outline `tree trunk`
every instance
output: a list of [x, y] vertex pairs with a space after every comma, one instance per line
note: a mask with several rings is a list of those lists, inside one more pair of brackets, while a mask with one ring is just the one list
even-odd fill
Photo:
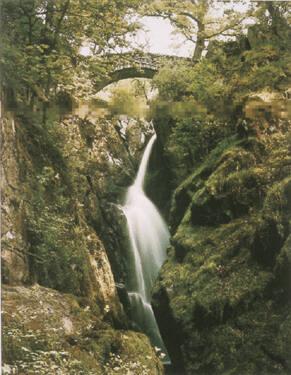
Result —
[[205, 36], [204, 34], [205, 26], [202, 22], [198, 22], [197, 40], [196, 43], [194, 53], [192, 59], [195, 62], [200, 60], [203, 52], [205, 48]]

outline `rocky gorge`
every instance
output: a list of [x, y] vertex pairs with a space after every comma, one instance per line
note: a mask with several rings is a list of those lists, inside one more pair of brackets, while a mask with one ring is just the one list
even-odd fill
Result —
[[[107, 365], [108, 374], [114, 368], [134, 369], [142, 373], [162, 373], [162, 367], [155, 352], [144, 335], [128, 331], [129, 323], [119, 298], [110, 263], [100, 234], [111, 212], [101, 207], [94, 189], [95, 180], [88, 170], [80, 175], [80, 169], [89, 167], [101, 155], [94, 148], [94, 141], [89, 148], [78, 126], [85, 126], [82, 120], [71, 118], [63, 122], [58, 136], [67, 141], [47, 139], [48, 134], [37, 133], [37, 124], [25, 124], [33, 127], [33, 133], [22, 134], [23, 119], [6, 112], [2, 129], [3, 160], [2, 181], [2, 234], [2, 275], [4, 283], [2, 293], [4, 309], [3, 321], [4, 327], [4, 361], [9, 363], [3, 369], [21, 373], [46, 373], [52, 365], [56, 373], [104, 373]], [[116, 243], [113, 227], [104, 234], [104, 238], [110, 238], [108, 248]], [[130, 345], [140, 351], [137, 356], [129, 348], [130, 360], [126, 352]], [[66, 352], [63, 358], [60, 350]]]
[[[128, 19], [128, 11], [163, 15], [185, 32], [190, 30], [178, 4], [152, 1], [152, 7], [139, 1], [80, 2], [76, 0], [54, 3], [29, 1], [23, 3], [18, 14], [8, 1], [4, 1], [3, 10], [5, 24], [15, 26], [4, 32], [2, 68], [5, 72], [1, 94], [1, 189], [2, 343], [2, 374], [31, 374], [218, 375], [290, 374], [291, 318], [290, 312], [291, 218], [290, 36], [286, 4], [258, 4], [246, 15], [256, 20], [243, 32], [238, 29], [231, 39], [205, 38], [206, 30], [199, 31], [193, 58], [160, 58], [156, 67], [138, 50], [141, 66], [128, 54], [119, 54], [113, 64], [104, 51], [86, 56], [79, 54], [85, 35], [96, 46], [125, 46], [122, 37], [137, 26]], [[182, 5], [194, 16], [206, 23], [210, 2], [191, 2], [184, 0]], [[123, 83], [111, 84], [107, 98], [98, 96], [100, 86], [119, 74]], [[8, 62], [12, 55], [15, 61], [15, 72]], [[23, 34], [23, 45], [16, 41]]]

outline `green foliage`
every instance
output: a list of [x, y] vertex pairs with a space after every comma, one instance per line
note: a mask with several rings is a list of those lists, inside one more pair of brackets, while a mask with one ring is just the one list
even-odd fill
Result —
[[87, 295], [90, 284], [88, 259], [87, 258], [88, 249], [84, 240], [85, 234], [84, 230], [73, 214], [73, 209], [74, 201], [64, 194], [63, 187], [56, 171], [51, 167], [44, 167], [42, 172], [37, 176], [37, 180], [32, 186], [34, 194], [30, 202], [29, 209], [27, 213], [27, 232], [30, 245], [29, 257], [30, 261], [30, 273], [35, 280], [42, 285], [78, 295]]
[[41, 117], [40, 113], [33, 113], [23, 106], [19, 106], [19, 109], [16, 113], [17, 120], [26, 125], [18, 129], [19, 133], [19, 138], [25, 143], [28, 153], [31, 158], [34, 167], [36, 171], [41, 171], [44, 167], [49, 165], [54, 167], [59, 174], [66, 180], [67, 165], [61, 151], [61, 146], [64, 141], [64, 135], [60, 130], [58, 119], [57, 111], [52, 109], [48, 114], [46, 124], [42, 123]]
[[188, 175], [193, 169], [214, 147], [217, 143], [228, 135], [229, 131], [228, 127], [215, 121], [200, 121], [196, 120], [188, 121], [184, 120], [179, 122], [174, 126], [171, 134], [169, 137], [167, 150], [168, 156], [171, 161], [171, 155], [175, 155], [172, 161], [177, 180], [180, 181]]
[[89, 252], [86, 239], [88, 231], [80, 218], [78, 212], [79, 208], [78, 203], [79, 196], [88, 182], [76, 177], [77, 164], [72, 165], [72, 160], [64, 155], [63, 149], [66, 142], [65, 135], [56, 119], [56, 115], [53, 110], [48, 112], [48, 118], [46, 124], [41, 124], [40, 114], [23, 111], [17, 113], [17, 120], [22, 125], [17, 128], [17, 134], [22, 145], [25, 145], [25, 156], [21, 160], [21, 178], [24, 184], [24, 194], [27, 203], [25, 213], [26, 220], [25, 225], [27, 240], [30, 245], [28, 253], [31, 280], [43, 285], [67, 292], [88, 296], [91, 292], [90, 270], [88, 256]]
[[141, 98], [135, 95], [134, 90], [130, 87], [116, 87], [112, 92], [111, 97], [109, 103], [109, 109], [113, 115], [126, 115], [134, 118], [141, 114], [142, 110], [142, 105]]
[[[167, 158], [170, 162], [175, 185], [180, 182], [190, 173], [192, 168], [203, 158], [225, 137], [237, 132], [235, 123], [244, 115], [243, 110], [246, 99], [255, 93], [266, 92], [275, 92], [286, 90], [287, 86], [286, 82], [290, 74], [290, 48], [286, 43], [286, 37], [290, 36], [290, 30], [285, 21], [286, 15], [279, 12], [271, 21], [266, 12], [257, 15], [258, 24], [250, 27], [247, 37], [241, 35], [237, 40], [229, 41], [216, 41], [209, 44], [209, 53], [198, 62], [194, 64], [189, 62], [165, 66], [157, 73], [153, 80], [153, 85], [158, 91], [158, 96], [152, 103], [151, 110], [158, 133], [163, 142]], [[280, 30], [274, 30], [273, 22], [280, 24]]]
[[187, 63], [183, 63], [166, 66], [160, 70], [158, 74], [154, 77], [153, 84], [159, 91], [159, 97], [161, 100], [165, 100], [173, 102], [180, 101], [185, 101], [188, 97], [192, 97], [197, 102], [196, 106], [202, 106], [209, 111], [212, 110], [222, 103], [220, 100], [224, 95], [225, 88], [222, 74], [218, 70], [215, 64], [207, 60], [203, 60], [203, 61], [194, 65]]
[[[90, 0], [85, 2], [78, 0], [56, 0], [52, 1], [36, 0], [28, 0], [20, 2], [16, 0], [3, 0], [1, 4], [1, 56], [0, 63], [2, 84], [6, 90], [11, 90], [16, 101], [32, 105], [36, 98], [44, 102], [51, 100], [59, 89], [76, 95], [89, 77], [91, 65], [96, 66], [96, 59], [85, 58], [79, 54], [84, 41], [97, 53], [105, 52], [116, 46], [125, 46], [127, 42], [126, 35], [136, 30], [137, 24], [129, 21], [127, 16], [138, 4], [139, 0], [115, 1], [108, 0], [100, 2]], [[102, 68], [96, 69], [100, 75]]]
[[223, 76], [218, 70], [216, 66], [212, 61], [204, 60], [194, 65], [184, 64], [164, 67], [154, 78], [153, 83], [159, 92], [159, 96], [152, 104], [152, 113], [159, 126], [163, 127], [166, 137], [166, 153], [171, 163], [175, 178], [178, 181], [184, 178], [199, 161], [207, 155], [222, 138], [230, 134], [232, 128], [225, 123], [221, 121], [222, 115], [222, 110], [225, 106], [225, 96], [227, 96], [228, 85], [223, 81]]
[[[235, 35], [241, 31], [242, 27], [242, 22], [247, 16], [250, 6], [243, 12], [239, 12], [233, 3], [227, 6], [223, 6], [220, 1], [212, 0], [183, 0], [179, 1], [163, 0], [150, 0], [144, 4], [144, 13], [168, 19], [178, 32], [184, 36], [186, 40], [195, 43], [195, 47], [193, 57], [193, 61], [199, 61], [206, 46], [206, 41], [222, 36], [226, 36]], [[223, 12], [219, 12], [222, 6]]]
[[178, 64], [166, 66], [159, 70], [158, 74], [155, 75], [153, 82], [154, 86], [159, 90], [159, 95], [162, 99], [167, 100], [178, 100], [185, 95], [187, 91], [187, 87], [191, 82], [191, 76], [189, 76], [192, 70], [190, 66], [180, 63]]

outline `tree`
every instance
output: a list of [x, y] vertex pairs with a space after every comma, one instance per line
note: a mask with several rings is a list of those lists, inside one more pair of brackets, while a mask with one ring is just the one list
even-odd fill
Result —
[[249, 17], [249, 12], [242, 13], [235, 11], [234, 7], [229, 5], [225, 7], [223, 14], [219, 16], [219, 9], [223, 4], [215, 0], [152, 0], [144, 8], [144, 15], [161, 17], [169, 20], [178, 31], [183, 34], [186, 39], [194, 43], [195, 47], [192, 60], [197, 61], [200, 59], [208, 41], [219, 36], [225, 36], [232, 37], [236, 35], [241, 29], [243, 21]]
[[85, 41], [96, 54], [101, 54], [114, 47], [123, 46], [127, 43], [127, 34], [133, 32], [137, 26], [128, 16], [139, 4], [139, 0], [106, 0], [102, 1], [90, 0], [2, 0], [1, 9], [1, 54], [0, 65], [2, 76], [2, 88], [16, 101], [21, 101], [32, 106], [36, 98], [46, 106], [59, 90], [78, 91], [78, 87], [74, 87], [74, 78], [81, 76], [90, 67], [90, 61], [80, 54], [80, 48]]

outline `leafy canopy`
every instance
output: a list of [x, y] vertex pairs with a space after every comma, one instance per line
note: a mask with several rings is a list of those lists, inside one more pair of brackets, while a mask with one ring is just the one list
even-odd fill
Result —
[[[5, 90], [12, 92], [17, 99], [32, 104], [34, 97], [47, 103], [59, 88], [70, 92], [78, 90], [78, 79], [84, 81], [91, 64], [90, 58], [86, 58], [80, 54], [80, 48], [85, 44], [91, 48], [93, 54], [103, 54], [113, 48], [126, 46], [127, 42], [127, 34], [136, 31], [137, 24], [131, 21], [130, 16], [132, 12], [139, 5], [139, 0], [105, 0], [99, 1], [91, 0], [2, 0], [1, 45], [2, 54], [0, 60], [2, 76], [2, 84]], [[101, 67], [97, 74], [103, 72]]]

